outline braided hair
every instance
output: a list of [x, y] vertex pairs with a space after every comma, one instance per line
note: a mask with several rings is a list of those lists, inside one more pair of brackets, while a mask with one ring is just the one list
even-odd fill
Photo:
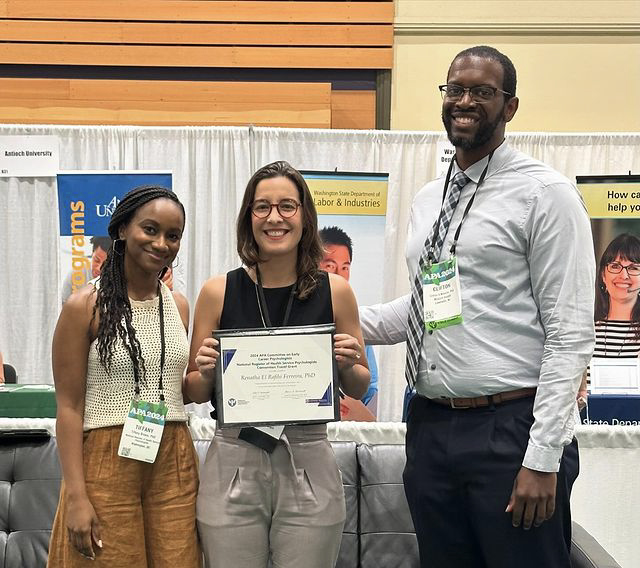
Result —
[[132, 313], [127, 288], [127, 283], [124, 268], [125, 242], [119, 238], [119, 230], [129, 223], [139, 208], [153, 200], [162, 198], [174, 201], [180, 207], [184, 220], [185, 216], [184, 207], [173, 192], [166, 188], [156, 185], [143, 185], [133, 189], [125, 195], [115, 208], [108, 227], [109, 236], [113, 239], [113, 246], [109, 248], [100, 273], [100, 285], [97, 289], [96, 301], [93, 310], [92, 321], [99, 315], [97, 339], [97, 348], [100, 361], [107, 371], [111, 365], [114, 344], [119, 337], [131, 357], [136, 376], [145, 376], [145, 364], [142, 354], [141, 347], [132, 324]]

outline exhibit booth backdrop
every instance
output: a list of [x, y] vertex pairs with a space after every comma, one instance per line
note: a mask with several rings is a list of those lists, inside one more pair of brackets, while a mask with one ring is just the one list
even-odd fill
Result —
[[[60, 170], [171, 170], [174, 190], [186, 207], [187, 226], [174, 276], [177, 288], [185, 293], [193, 307], [202, 283], [211, 275], [227, 271], [240, 264], [235, 249], [235, 219], [246, 183], [255, 169], [274, 160], [285, 159], [298, 169], [380, 172], [389, 172], [389, 188], [384, 250], [377, 251], [384, 298], [391, 299], [409, 290], [404, 253], [412, 197], [436, 173], [437, 143], [446, 138], [442, 132], [308, 130], [259, 128], [178, 127], [1, 125], [0, 135], [56, 135], [60, 141]], [[58, 217], [55, 178], [0, 178], [0, 350], [21, 376], [38, 383], [51, 383], [50, 344], [59, 309], [61, 292], [58, 259]], [[507, 138], [513, 146], [546, 163], [573, 179], [579, 175], [640, 173], [640, 133], [512, 133]], [[378, 418], [387, 421], [400, 420], [404, 387], [404, 345], [381, 349], [378, 365], [380, 372]]]

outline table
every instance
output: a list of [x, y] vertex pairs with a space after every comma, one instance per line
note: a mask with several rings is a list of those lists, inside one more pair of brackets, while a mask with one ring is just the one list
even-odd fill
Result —
[[49, 385], [37, 385], [12, 384], [8, 385], [0, 385], [0, 417], [21, 418], [55, 418], [56, 412], [55, 390], [53, 386]]

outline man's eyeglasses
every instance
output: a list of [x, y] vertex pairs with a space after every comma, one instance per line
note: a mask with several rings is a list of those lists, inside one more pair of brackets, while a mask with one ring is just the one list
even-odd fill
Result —
[[606, 271], [612, 274], [617, 274], [621, 273], [624, 268], [629, 276], [640, 276], [640, 265], [634, 264], [623, 265], [617, 262], [611, 262], [606, 265]]
[[443, 99], [454, 100], [460, 100], [467, 91], [474, 102], [487, 102], [493, 99], [497, 92], [500, 92], [511, 97], [511, 93], [496, 88], [488, 85], [481, 85], [470, 87], [464, 87], [453, 84], [445, 84], [438, 87], [442, 95]]
[[250, 208], [253, 215], [258, 218], [267, 218], [271, 213], [273, 208], [275, 207], [282, 218], [289, 218], [294, 216], [301, 204], [292, 199], [284, 199], [279, 202], [272, 204], [264, 200], [255, 201], [251, 204]]

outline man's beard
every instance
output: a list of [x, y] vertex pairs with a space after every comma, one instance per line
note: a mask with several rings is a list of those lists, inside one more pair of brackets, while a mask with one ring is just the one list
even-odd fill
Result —
[[501, 112], [492, 123], [485, 120], [480, 120], [478, 129], [473, 137], [455, 137], [452, 133], [452, 123], [453, 119], [450, 112], [442, 112], [442, 120], [446, 130], [449, 140], [454, 147], [466, 150], [471, 150], [482, 146], [490, 140], [503, 119]]

